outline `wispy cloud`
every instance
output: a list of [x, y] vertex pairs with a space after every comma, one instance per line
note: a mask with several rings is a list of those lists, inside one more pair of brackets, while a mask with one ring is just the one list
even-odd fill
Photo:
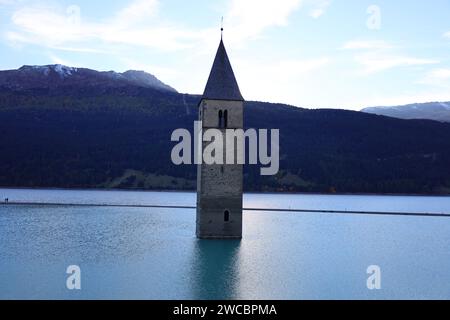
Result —
[[168, 23], [162, 24], [155, 18], [158, 13], [158, 0], [137, 0], [118, 12], [113, 18], [100, 22], [94, 22], [84, 21], [81, 16], [77, 19], [73, 19], [75, 13], [67, 12], [57, 7], [27, 7], [17, 10], [12, 16], [11, 20], [17, 30], [5, 32], [6, 38], [12, 42], [32, 43], [54, 48], [70, 48], [76, 51], [81, 46], [83, 51], [99, 50], [102, 46], [119, 44], [145, 47], [168, 51], [190, 47], [190, 42], [202, 36], [198, 32], [187, 30]]
[[273, 61], [241, 59], [236, 59], [234, 63], [237, 67], [236, 72], [242, 92], [247, 99], [253, 99], [269, 101], [282, 101], [292, 103], [298, 101], [299, 92], [305, 89], [315, 74], [329, 65], [333, 61], [328, 57], [320, 57], [316, 58], [286, 59], [277, 61]]
[[[219, 34], [218, 26], [195, 26], [186, 24], [189, 19], [181, 21], [170, 20], [164, 14], [161, 0], [132, 0], [119, 10], [109, 12], [109, 16], [93, 20], [92, 16], [84, 15], [82, 9], [72, 6], [68, 8], [52, 4], [17, 6], [11, 16], [11, 26], [2, 33], [7, 42], [15, 46], [37, 45], [53, 53], [49, 58], [52, 63], [64, 62], [65, 52], [107, 54], [117, 62], [119, 68], [144, 70], [152, 73], [181, 90], [197, 92], [207, 77], [209, 65], [204, 63], [206, 54], [210, 56], [216, 48]], [[274, 79], [290, 79], [294, 81], [300, 77], [327, 64], [328, 60], [324, 58], [306, 60], [285, 58], [283, 62], [273, 57], [267, 57], [262, 68], [253, 63], [254, 55], [238, 49], [247, 46], [249, 40], [263, 37], [270, 28], [282, 28], [289, 25], [289, 20], [296, 11], [301, 9], [304, 2], [308, 4], [307, 8], [325, 8], [329, 1], [297, 0], [228, 0], [220, 9], [225, 19], [225, 37], [229, 51], [230, 57], [234, 56], [237, 62], [239, 58], [247, 61], [243, 69], [252, 72], [244, 72], [249, 80], [242, 79], [243, 90], [249, 87], [249, 93], [253, 90], [255, 99], [259, 90], [254, 84], [263, 70]], [[291, 84], [282, 84], [267, 84], [275, 89], [274, 97], [282, 98], [283, 88]], [[161, 53], [164, 55], [170, 52], [172, 66], [168, 67], [160, 57]], [[142, 59], [142, 52], [147, 52], [158, 60], [149, 62]], [[181, 54], [182, 58], [173, 58]], [[66, 55], [72, 59], [75, 55]]]
[[[112, 6], [100, 14], [92, 12], [84, 14], [83, 10], [89, 10], [91, 6], [81, 7], [81, 14], [78, 18], [75, 6], [68, 10], [61, 1], [21, 0], [0, 0], [0, 4], [13, 4], [7, 8], [2, 6], [2, 17], [10, 16], [10, 21], [3, 21], [1, 35], [8, 44], [24, 49], [21, 54], [28, 55], [26, 63], [41, 61], [43, 56], [52, 62], [83, 62], [86, 67], [104, 69], [141, 69], [152, 73], [184, 92], [200, 92], [207, 78], [219, 35], [219, 16], [224, 15], [226, 45], [245, 98], [322, 106], [345, 105], [353, 99], [359, 103], [365, 96], [370, 97], [371, 88], [377, 85], [376, 95], [395, 93], [403, 94], [402, 88], [434, 90], [439, 93], [449, 89], [438, 85], [447, 82], [446, 64], [438, 65], [438, 57], [446, 55], [438, 50], [428, 51], [428, 55], [414, 47], [414, 40], [403, 40], [409, 47], [403, 47], [398, 44], [402, 41], [386, 29], [386, 39], [392, 39], [392, 43], [382, 39], [346, 38], [353, 41], [338, 43], [330, 52], [330, 41], [315, 41], [318, 37], [325, 40], [331, 33], [335, 40], [349, 34], [347, 30], [333, 31], [336, 9], [350, 10], [349, 14], [354, 14], [354, 6], [330, 0], [227, 0], [202, 8], [203, 12], [197, 12], [198, 4], [178, 9], [160, 0], [129, 0], [121, 2], [122, 7]], [[309, 20], [319, 18], [312, 26], [311, 32], [317, 32], [317, 37], [300, 37], [306, 30], [299, 30], [292, 23], [294, 18]], [[367, 76], [399, 68], [396, 78], [382, 81], [380, 77]], [[430, 85], [422, 87], [413, 82], [419, 71], [425, 73], [420, 83]], [[42, 56], [36, 58], [32, 56], [36, 50], [27, 44], [32, 44], [42, 50]], [[263, 38], [284, 33], [293, 36], [274, 39]], [[436, 34], [450, 39], [450, 31], [444, 34], [441, 29]], [[4, 65], [14, 64], [12, 53]], [[365, 13], [362, 9], [361, 28], [364, 28]], [[211, 25], [206, 22], [207, 16], [213, 15]], [[337, 85], [330, 79], [340, 79], [341, 84]], [[380, 33], [371, 33], [368, 37], [379, 37]], [[186, 11], [186, 16], [175, 10]], [[107, 54], [104, 58], [96, 54]]]
[[[108, 19], [94, 22], [83, 19], [82, 11], [78, 18], [77, 13], [57, 6], [41, 6], [23, 7], [14, 12], [11, 19], [14, 29], [5, 31], [4, 35], [10, 43], [36, 44], [50, 48], [72, 49], [74, 51], [103, 51], [106, 45], [126, 45], [157, 49], [163, 51], [174, 51], [189, 48], [200, 48], [205, 44], [211, 45], [213, 31], [217, 36], [217, 29], [207, 28], [199, 29], [181, 25], [177, 22], [164, 20], [160, 16], [160, 5], [159, 0], [134, 0]], [[281, 0], [277, 1], [267, 0], [232, 0], [226, 9], [227, 36], [236, 44], [242, 44], [248, 39], [258, 37], [267, 29], [273, 27], [286, 26], [290, 15], [301, 6], [302, 0]]]
[[53, 54], [50, 54], [49, 56], [53, 64], [58, 64], [72, 66], [76, 66], [75, 64], [67, 60], [60, 58], [60, 57]]
[[316, 19], [320, 17], [325, 13], [327, 8], [330, 6], [331, 2], [331, 0], [309, 0], [311, 8], [309, 10], [309, 15], [314, 18], [316, 18]]
[[[3, 34], [10, 44], [33, 44], [64, 51], [83, 52], [110, 52], [112, 46], [133, 46], [164, 51], [177, 51], [189, 48], [200, 48], [200, 53], [204, 50], [210, 51], [215, 44], [217, 27], [201, 28], [182, 25], [177, 21], [166, 20], [161, 17], [161, 7], [160, 0], [133, 0], [125, 6], [105, 19], [93, 21], [83, 16], [82, 8], [75, 6], [70, 6], [66, 8], [52, 4], [42, 5], [34, 4], [20, 7], [12, 14], [11, 21], [14, 28], [6, 30]], [[231, 47], [243, 45], [249, 40], [263, 36], [267, 29], [288, 26], [290, 16], [304, 5], [309, 15], [315, 18], [320, 17], [329, 6], [332, 0], [231, 0], [223, 7], [225, 19], [226, 35]], [[5, 3], [17, 2], [22, 0], [0, 0]]]
[[450, 88], [450, 68], [437, 68], [439, 69], [434, 69], [428, 72], [423, 79], [422, 79], [417, 83], [429, 85], [437, 87], [448, 88]]
[[364, 53], [366, 54], [357, 55], [355, 59], [363, 68], [363, 74], [370, 74], [379, 72], [398, 67], [425, 65], [436, 64], [440, 62], [438, 60], [417, 58], [408, 56], [394, 55], [381, 55], [378, 53]]
[[232, 39], [236, 42], [259, 36], [264, 31], [270, 27], [277, 27], [287, 25], [289, 16], [301, 6], [302, 0], [280, 0], [276, 1], [270, 0], [232, 0], [230, 4], [226, 18], [230, 27], [227, 31]]
[[18, 41], [33, 43], [41, 43], [45, 45], [54, 45], [69, 42], [74, 42], [82, 40], [91, 39], [96, 32], [80, 25], [71, 23], [68, 16], [56, 12], [49, 8], [41, 7], [39, 8], [25, 8], [17, 10], [12, 16], [11, 20], [16, 27], [18, 27], [18, 31], [7, 32], [7, 36], [11, 39]]
[[346, 50], [353, 50], [357, 52], [353, 57], [355, 62], [361, 66], [362, 68], [359, 73], [365, 75], [372, 74], [388, 70], [393, 68], [402, 67], [426, 65], [436, 64], [440, 62], [439, 60], [426, 58], [420, 58], [412, 56], [399, 52], [401, 48], [385, 41], [377, 40], [356, 40], [352, 41], [348, 41], [341, 46], [341, 49]]
[[154, 17], [158, 14], [160, 5], [158, 0], [136, 0], [128, 6], [118, 12], [115, 19], [119, 24], [126, 25], [134, 24], [142, 22], [142, 20], [147, 19], [150, 17]]
[[133, 59], [127, 58], [120, 58], [121, 62], [124, 67], [122, 71], [131, 70], [136, 70], [145, 71], [151, 73], [155, 75], [164, 82], [170, 82], [174, 80], [181, 75], [180, 74], [179, 71], [172, 68], [155, 65], [146, 63], [142, 63]]
[[349, 41], [345, 43], [344, 44], [341, 48], [341, 49], [346, 50], [360, 50], [362, 49], [371, 50], [390, 49], [395, 47], [385, 41], [379, 40], [352, 40], [354, 41]]
[[432, 91], [426, 91], [416, 92], [410, 91], [391, 96], [379, 97], [369, 97], [367, 100], [363, 101], [359, 104], [360, 108], [362, 107], [379, 106], [393, 106], [410, 104], [415, 103], [440, 102], [446, 102], [450, 101], [450, 94], [448, 90], [434, 90]]
[[0, 6], [3, 5], [10, 5], [18, 3], [22, 1], [23, 0], [0, 0]]
[[306, 59], [293, 59], [281, 61], [272, 66], [274, 73], [279, 73], [279, 75], [296, 75], [308, 73], [323, 67], [330, 63], [331, 59], [327, 57], [320, 57], [322, 58]]

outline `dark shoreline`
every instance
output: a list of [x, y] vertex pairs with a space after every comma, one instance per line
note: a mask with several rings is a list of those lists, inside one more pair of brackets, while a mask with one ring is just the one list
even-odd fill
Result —
[[[399, 196], [422, 197], [450, 197], [450, 194], [418, 194], [410, 193], [412, 194], [398, 193], [332, 193], [310, 192], [312, 193], [304, 192], [291, 192], [287, 191], [283, 192], [269, 191], [244, 191], [244, 194], [253, 194], [292, 195], [312, 195], [345, 196]], [[178, 190], [170, 189], [132, 189], [110, 188], [71, 188], [49, 187], [20, 187], [0, 186], [0, 189], [21, 190], [45, 190], [78, 191], [102, 191], [141, 192], [162, 192], [185, 193], [195, 193], [197, 190], [189, 189], [176, 189]]]

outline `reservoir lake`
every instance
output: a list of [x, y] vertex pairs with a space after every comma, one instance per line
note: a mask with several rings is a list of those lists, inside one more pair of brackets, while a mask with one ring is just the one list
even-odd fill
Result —
[[[243, 240], [198, 240], [195, 236], [195, 208], [161, 208], [137, 206], [195, 206], [196, 194], [192, 192], [155, 192], [119, 191], [0, 189], [0, 201], [9, 198], [9, 204], [0, 203], [0, 299], [263, 299], [450, 299], [450, 217], [394, 215], [379, 215], [278, 211], [244, 211]], [[244, 208], [401, 212], [406, 213], [450, 213], [450, 197], [342, 195], [265, 194], [244, 194]], [[67, 285], [67, 266], [78, 265], [81, 271], [81, 290], [68, 290]], [[379, 266], [381, 288], [372, 290], [368, 288], [369, 266]], [[129, 205], [120, 207], [110, 205]]]

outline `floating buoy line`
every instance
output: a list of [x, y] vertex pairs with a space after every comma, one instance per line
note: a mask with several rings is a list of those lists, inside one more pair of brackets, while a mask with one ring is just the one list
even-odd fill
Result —
[[[409, 216], [432, 217], [450, 217], [450, 213], [422, 212], [395, 212], [373, 211], [359, 211], [361, 210], [354, 211], [350, 210], [320, 209], [296, 209], [288, 208], [290, 209], [282, 208], [243, 208], [243, 211], [273, 212], [308, 213], [339, 214], [364, 215], [376, 215], [399, 216]], [[106, 204], [84, 203], [53, 203], [31, 202], [9, 202], [5, 203], [0, 203], [1, 206], [36, 206], [69, 207], [107, 207], [130, 208], [150, 208], [173, 209], [196, 209], [196, 206], [170, 205], [157, 205], [145, 204], [141, 205], [135, 204]]]

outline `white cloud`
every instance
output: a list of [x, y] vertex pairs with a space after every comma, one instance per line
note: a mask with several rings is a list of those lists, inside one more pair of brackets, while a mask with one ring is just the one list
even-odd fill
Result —
[[289, 16], [300, 7], [302, 0], [280, 0], [276, 1], [270, 0], [232, 0], [228, 12], [225, 16], [227, 24], [231, 27], [227, 29], [227, 34], [230, 33], [230, 38], [237, 42], [258, 36], [267, 28], [287, 25]]
[[154, 17], [158, 14], [159, 4], [158, 0], [136, 0], [129, 5], [120, 11], [119, 11], [115, 19], [119, 24], [126, 25], [134, 24], [139, 22], [150, 17]]
[[303, 90], [307, 90], [308, 84], [317, 72], [323, 69], [331, 63], [331, 59], [327, 57], [321, 57], [312, 59], [288, 59], [276, 62], [272, 61], [241, 59], [235, 59], [233, 62], [236, 67], [235, 71], [242, 93], [247, 100], [253, 100], [290, 103], [295, 104], [299, 102], [299, 97]]
[[53, 54], [50, 54], [49, 56], [53, 64], [59, 64], [69, 66], [76, 66], [73, 63], [59, 57]]
[[[158, 0], [134, 0], [125, 7], [106, 18], [93, 20], [83, 14], [82, 8], [47, 5], [22, 6], [15, 10], [11, 19], [13, 27], [3, 33], [9, 43], [17, 46], [29, 44], [37, 45], [56, 52], [58, 56], [54, 55], [49, 58], [53, 63], [70, 62], [60, 59], [65, 57], [63, 51], [85, 53], [105, 53], [117, 60], [119, 68], [144, 70], [154, 74], [162, 80], [186, 92], [197, 92], [204, 86], [212, 61], [205, 64], [205, 57], [213, 55], [217, 46], [219, 34], [219, 26], [212, 28], [193, 27], [182, 25], [177, 21], [164, 20]], [[252, 62], [255, 54], [241, 52], [238, 48], [245, 45], [248, 40], [260, 37], [270, 28], [283, 27], [287, 25], [292, 14], [301, 7], [303, 0], [229, 0], [225, 7], [220, 8], [224, 12], [225, 38], [231, 55], [235, 52], [242, 58], [248, 58], [248, 67], [256, 72], [248, 72], [249, 79], [261, 81], [254, 74], [261, 76], [261, 71], [266, 70], [268, 75], [277, 75], [278, 79], [295, 79], [327, 63], [324, 59], [302, 60], [289, 60], [273, 63], [266, 60], [266, 67], [262, 68]], [[181, 58], [169, 60], [174, 64], [170, 68], [161, 64], [161, 59], [157, 54], [164, 53], [179, 54], [183, 51]], [[142, 59], [142, 53], [132, 59], [123, 52], [147, 52], [157, 58], [159, 62], [148, 62]], [[257, 98], [257, 89], [250, 80], [249, 87], [255, 88], [253, 97]], [[279, 90], [274, 96], [282, 98]], [[283, 89], [277, 84], [271, 84], [278, 88]]]
[[450, 101], [450, 94], [448, 90], [431, 90], [433, 91], [411, 92], [407, 92], [394, 96], [377, 97], [369, 98], [363, 101], [359, 105], [359, 109], [361, 108], [373, 106], [393, 106], [411, 104], [416, 103], [439, 102], [446, 102]]
[[385, 41], [379, 40], [355, 40], [353, 41], [349, 41], [344, 44], [341, 48], [341, 49], [348, 50], [360, 50], [362, 49], [371, 50], [390, 49], [395, 47]]
[[310, 10], [310, 11], [309, 15], [314, 18], [318, 18], [323, 15], [325, 11], [323, 11], [325, 10], [321, 8], [318, 8], [314, 9]]
[[48, 8], [26, 8], [18, 10], [14, 13], [11, 19], [14, 25], [19, 27], [20, 31], [11, 33], [8, 35], [16, 40], [21, 40], [25, 42], [33, 42], [45, 44], [59, 44], [72, 41], [79, 41], [87, 37], [91, 38], [93, 34], [81, 26], [70, 23], [67, 15], [59, 14]]
[[304, 4], [307, 8], [311, 17], [317, 18], [324, 14], [327, 8], [330, 4], [332, 0], [280, 0], [276, 1], [270, 0], [232, 0], [225, 16], [227, 28], [227, 35], [236, 43], [244, 41], [248, 39], [260, 36], [267, 28], [287, 26], [289, 17]]
[[285, 75], [289, 76], [290, 75], [294, 76], [296, 75], [308, 73], [317, 69], [325, 66], [330, 63], [330, 59], [327, 57], [321, 57], [323, 58], [307, 59], [303, 60], [299, 59], [293, 59], [289, 60], [281, 61], [272, 65], [271, 67], [274, 74], [279, 74], [280, 76]]
[[3, 5], [10, 5], [15, 4], [21, 1], [22, 0], [0, 0], [0, 6]]
[[191, 41], [201, 38], [201, 33], [187, 30], [168, 24], [163, 26], [154, 19], [157, 12], [158, 4], [157, 0], [136, 0], [120, 11], [111, 19], [98, 23], [83, 21], [82, 15], [74, 20], [74, 12], [66, 12], [60, 8], [52, 7], [28, 7], [17, 10], [12, 16], [12, 22], [16, 27], [18, 31], [9, 31], [5, 34], [7, 39], [12, 42], [32, 43], [41, 45], [51, 48], [69, 48], [73, 51], [101, 51], [102, 46], [121, 44], [154, 48], [165, 51], [177, 50], [191, 46]]
[[86, 53], [94, 53], [105, 54], [109, 54], [112, 53], [105, 49], [104, 50], [100, 49], [91, 48], [87, 47], [79, 47], [61, 46], [49, 46], [49, 49], [54, 49], [54, 50], [71, 52]]
[[422, 80], [418, 81], [419, 84], [424, 84], [433, 86], [437, 87], [450, 88], [450, 69], [444, 68], [437, 68], [439, 69], [434, 69], [428, 72]]
[[[193, 54], [203, 54], [215, 47], [218, 34], [218, 28], [192, 28], [182, 25], [177, 21], [165, 21], [160, 16], [160, 0], [135, 0], [108, 18], [101, 21], [90, 21], [84, 18], [82, 10], [75, 6], [70, 6], [66, 9], [56, 6], [31, 6], [23, 7], [14, 12], [11, 19], [15, 29], [5, 31], [6, 38], [11, 44], [29, 43], [45, 46], [49, 48], [83, 52], [107, 52], [111, 50], [110, 45], [127, 45], [169, 51], [175, 51], [190, 48], [198, 48]], [[230, 0], [225, 10], [225, 35], [230, 46], [239, 46], [245, 44], [247, 40], [259, 37], [269, 28], [287, 26], [290, 17], [305, 1], [309, 7], [319, 10], [325, 10], [331, 0]]]
[[450, 39], [450, 31], [445, 33], [444, 33], [443, 37]]
[[124, 67], [122, 71], [131, 70], [135, 70], [144, 71], [150, 73], [154, 75], [163, 82], [168, 83], [177, 79], [180, 75], [179, 71], [172, 68], [164, 67], [159, 66], [145, 63], [141, 63], [135, 59], [125, 58], [120, 58], [121, 61]]
[[[11, 44], [28, 43], [40, 45], [49, 48], [82, 52], [107, 52], [111, 50], [111, 46], [127, 45], [155, 49], [163, 51], [175, 51], [190, 48], [201, 48], [199, 53], [202, 54], [202, 50], [210, 50], [216, 45], [217, 33], [217, 28], [196, 29], [183, 26], [176, 22], [164, 21], [159, 17], [159, 0], [135, 0], [106, 20], [94, 22], [83, 19], [82, 11], [77, 6], [71, 6], [66, 9], [49, 5], [41, 6], [24, 7], [14, 12], [11, 19], [15, 28], [4, 33], [5, 37]], [[258, 37], [268, 28], [287, 25], [289, 16], [301, 5], [302, 0], [281, 0], [277, 1], [267, 0], [231, 0], [225, 15], [226, 35], [231, 45], [241, 45], [251, 38]]]
[[436, 64], [440, 62], [438, 60], [426, 59], [397, 55], [385, 55], [377, 53], [364, 53], [366, 54], [357, 55], [355, 59], [363, 68], [363, 74], [369, 74], [376, 73], [397, 67], [414, 66]]
[[358, 73], [365, 75], [376, 73], [399, 67], [415, 66], [436, 64], [441, 62], [435, 59], [419, 58], [408, 55], [402, 53], [398, 53], [399, 50], [393, 50], [396, 49], [402, 49], [387, 42], [378, 40], [355, 40], [353, 41], [348, 41], [341, 46], [341, 49], [346, 50], [354, 50], [358, 52], [352, 57], [358, 65], [359, 64], [362, 68]]
[[431, 78], [441, 80], [449, 80], [450, 78], [450, 69], [446, 69], [442, 68], [440, 69], [436, 69], [431, 71], [429, 75], [430, 75]]
[[[33, 43], [55, 48], [62, 47], [75, 49], [82, 44], [93, 42], [92, 46], [97, 48], [103, 44], [115, 44], [139, 46], [158, 49], [166, 51], [177, 50], [198, 46], [198, 44], [211, 41], [213, 32], [217, 33], [216, 29], [205, 29], [199, 30], [182, 27], [174, 23], [162, 22], [158, 19], [159, 5], [158, 0], [136, 0], [118, 12], [109, 20], [95, 23], [82, 20], [82, 11], [77, 19], [73, 19], [74, 12], [67, 12], [55, 7], [27, 7], [17, 10], [12, 16], [12, 21], [18, 30], [7, 32], [7, 39], [13, 42]], [[269, 0], [233, 0], [226, 15], [226, 19], [230, 21], [227, 33], [234, 43], [241, 43], [250, 38], [258, 36], [269, 27], [286, 25], [290, 14], [300, 6], [301, 0], [281, 0], [277, 2]]]
[[323, 15], [326, 11], [326, 9], [330, 6], [331, 2], [331, 0], [309, 0], [310, 4], [312, 7], [309, 11], [309, 15], [314, 18], [318, 18]]

